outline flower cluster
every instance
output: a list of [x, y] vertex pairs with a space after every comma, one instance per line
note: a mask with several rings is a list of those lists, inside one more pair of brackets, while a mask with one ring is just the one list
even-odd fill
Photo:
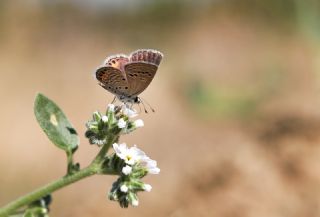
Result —
[[140, 180], [148, 174], [157, 174], [161, 171], [157, 166], [157, 162], [151, 159], [141, 150], [135, 146], [128, 148], [125, 143], [120, 144], [114, 143], [113, 146], [115, 153], [111, 158], [111, 162], [114, 164], [118, 164], [117, 168], [118, 168], [120, 176], [117, 181], [113, 185], [111, 190], [109, 193], [109, 199], [119, 202], [121, 207], [126, 207], [130, 204], [133, 206], [138, 206], [139, 203], [137, 195], [138, 191], [145, 191], [149, 192], [152, 188], [151, 185], [145, 183]]
[[[121, 106], [115, 106], [109, 103], [106, 113], [102, 114], [98, 112], [94, 112], [93, 117], [87, 124], [86, 136], [91, 144], [95, 144], [103, 147], [104, 153], [107, 156], [102, 156], [102, 160], [100, 166], [99, 174], [114, 174], [119, 176], [116, 182], [114, 182], [108, 196], [110, 200], [118, 201], [121, 207], [138, 206], [138, 200], [137, 193], [141, 191], [151, 191], [151, 185], [144, 183], [141, 179], [148, 174], [157, 174], [161, 171], [157, 166], [157, 162], [151, 159], [141, 150], [135, 146], [129, 148], [125, 143], [119, 144], [117, 143], [121, 134], [127, 134], [144, 125], [143, 121], [141, 119], [133, 120], [137, 115], [136, 111], [132, 110], [125, 104]], [[115, 152], [108, 156], [108, 150], [111, 144]]]
[[136, 120], [132, 120], [133, 117], [137, 116], [136, 111], [133, 110], [127, 107], [127, 105], [120, 106], [116, 106], [112, 104], [109, 104], [107, 110], [105, 114], [101, 114], [101, 113], [97, 111], [93, 113], [93, 119], [86, 123], [87, 130], [85, 134], [89, 140], [90, 144], [95, 144], [99, 146], [105, 145], [110, 135], [114, 136], [118, 136], [120, 134], [124, 134], [129, 133], [140, 127], [144, 126], [144, 122], [140, 119]]

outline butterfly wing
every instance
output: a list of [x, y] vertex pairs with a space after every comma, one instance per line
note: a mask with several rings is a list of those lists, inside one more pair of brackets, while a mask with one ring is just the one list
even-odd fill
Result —
[[163, 56], [159, 51], [153, 50], [146, 49], [142, 50], [138, 50], [132, 53], [129, 58], [129, 63], [125, 64], [124, 69], [129, 86], [128, 92], [129, 96], [136, 96], [142, 92], [148, 87], [155, 75], [159, 65]]
[[129, 87], [127, 80], [124, 74], [118, 69], [111, 66], [102, 66], [96, 70], [96, 78], [101, 86], [113, 94], [120, 96], [123, 95], [127, 96]]
[[134, 63], [128, 63], [125, 67], [125, 69], [128, 81], [129, 87], [129, 93], [127, 93], [131, 96], [135, 96], [139, 94], [145, 90], [148, 87], [152, 80], [156, 72], [158, 67], [154, 65], [148, 63], [144, 63], [136, 62]]
[[101, 86], [110, 92], [114, 94], [119, 96], [124, 95], [126, 96], [128, 94], [128, 90], [129, 88], [128, 83], [125, 72], [124, 71], [124, 66], [128, 61], [129, 63], [129, 59], [126, 55], [120, 54], [118, 55], [110, 56], [105, 60], [104, 65], [96, 70], [96, 78], [100, 83]]

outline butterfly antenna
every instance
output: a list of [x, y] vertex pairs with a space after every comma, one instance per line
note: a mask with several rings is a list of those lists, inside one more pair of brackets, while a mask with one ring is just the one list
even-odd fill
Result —
[[[145, 102], [149, 107], [152, 110], [152, 112], [155, 112], [155, 110], [153, 109], [153, 107], [144, 99], [140, 97], [141, 100], [141, 102]], [[143, 103], [142, 104], [143, 104]]]
[[143, 107], [145, 113], [149, 113], [148, 112], [143, 101], [141, 99], [139, 105], [141, 103]]

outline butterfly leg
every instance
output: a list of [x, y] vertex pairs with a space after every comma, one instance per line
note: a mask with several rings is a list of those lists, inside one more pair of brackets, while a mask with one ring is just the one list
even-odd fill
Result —
[[111, 103], [111, 104], [115, 103], [116, 99], [116, 97], [115, 95]]

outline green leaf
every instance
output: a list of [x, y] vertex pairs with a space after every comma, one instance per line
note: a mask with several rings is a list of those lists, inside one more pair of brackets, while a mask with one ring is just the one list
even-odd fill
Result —
[[79, 138], [76, 131], [68, 120], [64, 113], [54, 102], [42, 94], [39, 93], [36, 97], [34, 108], [34, 112], [37, 120], [39, 124], [48, 137], [55, 145], [61, 149], [65, 150], [67, 153], [71, 153], [75, 152], [78, 147], [79, 143]]

